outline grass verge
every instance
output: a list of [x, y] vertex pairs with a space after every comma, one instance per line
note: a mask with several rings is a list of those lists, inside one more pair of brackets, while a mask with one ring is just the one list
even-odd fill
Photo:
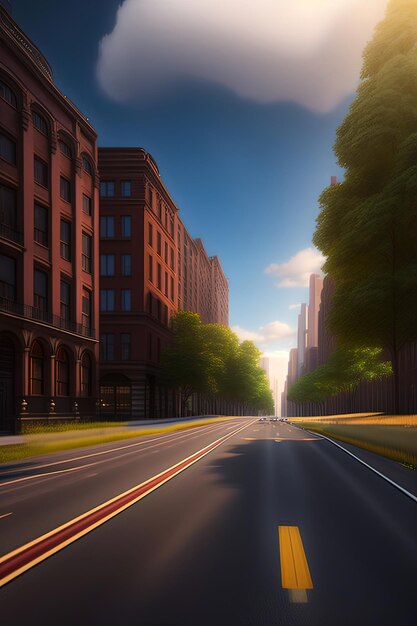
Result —
[[341, 423], [337, 423], [337, 419], [328, 420], [329, 423], [324, 423], [324, 419], [320, 421], [296, 419], [291, 421], [313, 432], [351, 444], [394, 460], [417, 470], [417, 428], [410, 424], [399, 425], [390, 423], [386, 423], [382, 420], [376, 423], [369, 423], [367, 418], [363, 418], [360, 422], [356, 417], [352, 423], [341, 419]]
[[189, 421], [143, 428], [133, 429], [109, 423], [101, 431], [102, 423], [97, 430], [97, 423], [95, 431], [87, 428], [85, 432], [65, 430], [60, 433], [41, 433], [25, 435], [26, 441], [21, 444], [0, 446], [0, 463], [8, 463], [28, 458], [76, 448], [84, 447], [157, 434], [162, 434], [189, 429], [195, 427], [218, 423], [232, 419], [239, 419], [239, 417], [223, 417]]

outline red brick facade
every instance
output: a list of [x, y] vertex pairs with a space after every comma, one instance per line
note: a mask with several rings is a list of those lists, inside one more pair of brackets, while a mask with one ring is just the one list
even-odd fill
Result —
[[13, 429], [16, 417], [40, 415], [70, 416], [94, 412], [95, 404], [98, 346], [98, 237], [98, 184], [96, 134], [89, 122], [55, 86], [49, 63], [0, 5], [0, 321], [0, 430]]

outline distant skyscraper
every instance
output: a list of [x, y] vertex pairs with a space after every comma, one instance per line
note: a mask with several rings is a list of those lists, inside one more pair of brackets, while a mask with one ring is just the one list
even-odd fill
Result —
[[306, 350], [307, 344], [307, 335], [308, 313], [308, 305], [302, 302], [300, 313], [298, 317], [297, 349], [298, 353], [298, 359], [297, 376], [302, 375], [304, 367]]
[[307, 348], [318, 347], [318, 316], [320, 305], [321, 293], [323, 285], [323, 280], [318, 274], [313, 274], [310, 276], [309, 287], [309, 295], [308, 318], [307, 341]]

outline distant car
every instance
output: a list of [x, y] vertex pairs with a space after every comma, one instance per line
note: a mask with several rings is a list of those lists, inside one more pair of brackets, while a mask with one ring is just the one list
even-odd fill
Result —
[[267, 418], [265, 417], [263, 417], [258, 420], [260, 421], [267, 421]]

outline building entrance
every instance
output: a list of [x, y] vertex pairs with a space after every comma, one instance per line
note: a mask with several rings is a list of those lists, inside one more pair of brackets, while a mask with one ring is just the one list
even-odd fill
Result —
[[4, 336], [0, 336], [0, 432], [8, 432], [12, 431], [14, 427], [15, 407], [15, 350], [13, 342], [9, 338]]

